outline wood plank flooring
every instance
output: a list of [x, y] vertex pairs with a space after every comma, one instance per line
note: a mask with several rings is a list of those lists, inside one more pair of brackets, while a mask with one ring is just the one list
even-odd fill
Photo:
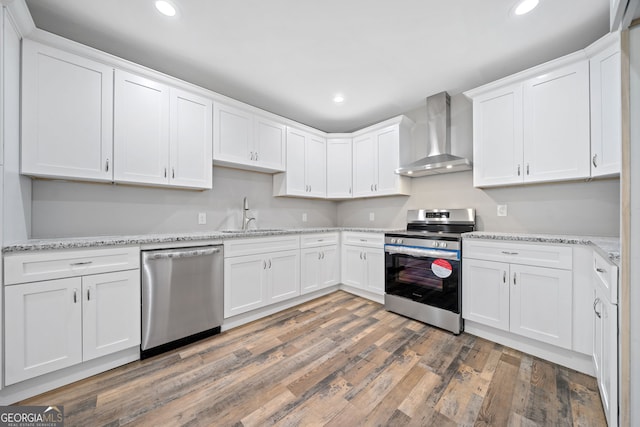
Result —
[[171, 352], [127, 365], [22, 402], [21, 405], [64, 405], [66, 426], [111, 426], [130, 425], [153, 426], [446, 426], [606, 426], [595, 379], [517, 351], [464, 333], [458, 336], [388, 312], [379, 304], [339, 291], [329, 295]]

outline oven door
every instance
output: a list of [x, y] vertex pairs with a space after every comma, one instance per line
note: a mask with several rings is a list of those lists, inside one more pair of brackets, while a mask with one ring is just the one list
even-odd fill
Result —
[[385, 245], [385, 293], [407, 298], [417, 302], [440, 308], [459, 314], [460, 310], [460, 294], [459, 290], [460, 270], [460, 251], [426, 249], [394, 245]]

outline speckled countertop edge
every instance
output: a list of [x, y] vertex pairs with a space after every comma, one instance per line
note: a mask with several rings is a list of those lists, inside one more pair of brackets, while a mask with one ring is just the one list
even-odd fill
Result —
[[562, 235], [540, 234], [509, 233], [497, 232], [472, 232], [463, 234], [463, 238], [526, 242], [580, 245], [591, 245], [597, 248], [603, 255], [607, 257], [618, 266], [620, 265], [620, 238], [616, 237], [586, 236]]
[[20, 252], [47, 250], [100, 247], [107, 246], [141, 245], [194, 241], [221, 241], [240, 238], [265, 237], [290, 234], [305, 234], [346, 231], [382, 233], [395, 230], [390, 229], [372, 228], [338, 227], [321, 227], [322, 228], [271, 229], [259, 230], [250, 232], [234, 231], [210, 231], [204, 232], [136, 235], [120, 236], [103, 236], [72, 238], [33, 239], [7, 245], [1, 249], [4, 254]]

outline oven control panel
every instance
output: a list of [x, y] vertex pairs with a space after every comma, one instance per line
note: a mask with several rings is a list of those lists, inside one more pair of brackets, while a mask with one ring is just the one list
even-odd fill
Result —
[[387, 244], [409, 246], [415, 247], [454, 250], [460, 250], [460, 241], [450, 241], [429, 239], [408, 237], [397, 237], [385, 236], [385, 243]]

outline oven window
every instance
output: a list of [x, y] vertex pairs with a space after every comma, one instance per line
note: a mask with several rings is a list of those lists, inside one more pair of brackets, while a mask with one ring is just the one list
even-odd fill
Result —
[[431, 263], [422, 259], [408, 258], [398, 258], [396, 266], [398, 274], [396, 280], [400, 283], [408, 284], [441, 291], [444, 289], [444, 279], [435, 275]]

